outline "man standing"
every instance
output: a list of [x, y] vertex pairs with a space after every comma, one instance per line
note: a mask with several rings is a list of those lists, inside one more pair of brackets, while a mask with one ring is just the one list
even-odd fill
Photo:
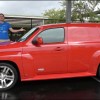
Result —
[[18, 30], [13, 29], [9, 23], [7, 22], [5, 22], [5, 18], [4, 14], [0, 13], [0, 42], [3, 42], [10, 41], [8, 33], [9, 30], [13, 33], [24, 31], [26, 30], [22, 28]]

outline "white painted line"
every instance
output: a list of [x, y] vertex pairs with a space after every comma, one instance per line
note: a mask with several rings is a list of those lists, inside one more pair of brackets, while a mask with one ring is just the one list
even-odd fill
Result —
[[97, 77], [92, 77], [93, 79], [100, 83], [100, 79], [96, 78]]

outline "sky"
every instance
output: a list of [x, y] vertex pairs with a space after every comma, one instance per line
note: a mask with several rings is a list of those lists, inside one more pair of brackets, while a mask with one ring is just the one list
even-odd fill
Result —
[[41, 0], [42, 1], [36, 0], [38, 1], [0, 1], [0, 13], [3, 13], [9, 15], [23, 15], [32, 16], [30, 15], [35, 16], [42, 16], [45, 10], [52, 9], [53, 8], [57, 9], [61, 8], [61, 4], [59, 3], [62, 1], [58, 0], [54, 1], [49, 1], [43, 0], [45, 1]]

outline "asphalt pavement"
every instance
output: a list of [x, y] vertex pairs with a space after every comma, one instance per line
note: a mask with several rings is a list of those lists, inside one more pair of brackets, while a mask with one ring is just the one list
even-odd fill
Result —
[[94, 77], [87, 77], [83, 78], [76, 78], [53, 80], [36, 81], [24, 82], [20, 82], [22, 83], [18, 84], [12, 89], [8, 91], [2, 92], [0, 92], [0, 100], [100, 100], [100, 80]]

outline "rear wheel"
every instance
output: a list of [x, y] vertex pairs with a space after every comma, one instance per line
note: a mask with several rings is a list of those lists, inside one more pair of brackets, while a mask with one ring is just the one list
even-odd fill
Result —
[[100, 78], [100, 67], [99, 65], [97, 72], [97, 77]]
[[0, 63], [0, 91], [7, 90], [13, 87], [16, 83], [18, 79], [18, 75], [16, 70], [12, 65], [4, 63]]

